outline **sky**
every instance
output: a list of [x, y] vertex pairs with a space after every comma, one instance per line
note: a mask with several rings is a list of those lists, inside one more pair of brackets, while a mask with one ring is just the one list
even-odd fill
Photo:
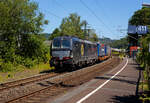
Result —
[[81, 20], [86, 20], [88, 23], [88, 27], [95, 30], [99, 38], [107, 37], [113, 39], [119, 39], [126, 36], [128, 34], [126, 34], [128, 26], [128, 21], [130, 18], [134, 13], [136, 11], [142, 8], [142, 3], [150, 3], [150, 0], [31, 0], [37, 2], [39, 6], [39, 10], [44, 14], [45, 18], [45, 19], [49, 21], [49, 24], [44, 26], [43, 27], [44, 31], [42, 32], [47, 33], [52, 33], [54, 29], [60, 26], [61, 22], [64, 17], [68, 17], [70, 13], [77, 13], [80, 17], [81, 15]]

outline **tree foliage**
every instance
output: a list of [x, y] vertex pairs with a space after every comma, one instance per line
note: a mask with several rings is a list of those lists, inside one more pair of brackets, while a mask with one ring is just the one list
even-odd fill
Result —
[[[84, 20], [81, 20], [81, 17], [76, 14], [77, 13], [73, 13], [71, 14], [67, 17], [63, 18], [63, 19], [59, 28], [56, 28], [52, 33], [49, 38], [51, 41], [54, 37], [66, 35], [80, 37], [78, 38], [86, 39], [87, 33], [84, 29], [83, 31], [83, 27], [88, 23]], [[98, 38], [96, 34], [94, 32], [90, 38], [88, 36], [89, 40], [94, 41], [98, 41]]]
[[145, 7], [135, 12], [133, 16], [130, 18], [129, 23], [129, 24], [134, 25], [150, 25], [150, 8], [145, 8]]
[[[134, 25], [145, 25], [149, 27], [150, 23], [150, 8], [145, 8], [145, 7], [141, 9], [137, 11], [136, 11], [129, 21], [129, 24]], [[150, 39], [148, 38], [150, 38], [150, 34], [146, 34], [148, 35], [143, 36], [140, 41], [140, 44], [142, 45], [140, 45], [142, 49], [141, 50], [138, 56], [140, 56], [138, 58], [141, 64], [142, 62], [145, 66], [148, 62], [150, 60], [147, 58], [150, 58], [149, 55], [146, 54], [149, 54], [148, 49], [148, 44], [150, 43]]]
[[[149, 47], [150, 39], [150, 34], [146, 34], [148, 35], [143, 36], [140, 41], [141, 50], [140, 51], [137, 56], [137, 59], [140, 64], [145, 68], [145, 71], [147, 76], [146, 77], [148, 78], [146, 78], [149, 88], [150, 91], [150, 61], [149, 63], [150, 59]], [[143, 8], [140, 10], [136, 11], [129, 21], [129, 24], [134, 25], [145, 25], [149, 27], [150, 27], [150, 8]]]
[[125, 49], [129, 46], [128, 45], [127, 37], [123, 38], [119, 39], [121, 40], [114, 40], [110, 45], [111, 47], [121, 49]]
[[49, 40], [51, 40], [55, 37], [62, 35], [61, 34], [60, 30], [57, 28], [52, 32], [52, 33], [49, 38]]
[[146, 76], [145, 80], [146, 78], [148, 85], [150, 91], [150, 54], [149, 50], [150, 38], [150, 34], [147, 34], [145, 37], [141, 38], [140, 42], [141, 46], [141, 49], [137, 56], [137, 60], [143, 67], [145, 70]]
[[98, 35], [97, 37], [96, 33], [92, 33], [89, 39], [90, 41], [97, 42], [98, 40]]
[[84, 37], [83, 30], [81, 29], [83, 25], [83, 21], [81, 21], [81, 17], [76, 14], [70, 14], [70, 16], [69, 17], [65, 17], [62, 21], [61, 25], [60, 26], [60, 30], [63, 36], [64, 35], [70, 35], [79, 37], [83, 38]]
[[32, 2], [29, 0], [1, 0], [0, 3], [0, 58], [2, 61], [1, 65], [4, 63], [8, 63], [18, 64], [16, 63], [15, 63], [18, 56], [21, 56], [21, 58], [30, 58], [32, 62], [33, 57], [37, 56], [37, 55], [41, 56], [43, 53], [43, 48], [42, 44], [43, 44], [38, 35], [43, 30], [42, 27], [43, 25], [48, 23], [48, 21], [46, 20], [44, 20], [44, 15], [40, 12], [38, 10], [38, 6], [36, 2]]

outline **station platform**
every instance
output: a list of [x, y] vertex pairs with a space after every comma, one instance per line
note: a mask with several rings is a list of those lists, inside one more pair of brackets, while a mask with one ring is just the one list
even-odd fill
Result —
[[102, 75], [97, 76], [93, 79], [86, 83], [78, 87], [73, 90], [68, 92], [56, 99], [52, 102], [50, 103], [138, 103], [138, 101], [136, 95], [138, 92], [138, 88], [140, 77], [140, 71], [137, 63], [135, 62], [130, 58], [124, 58], [124, 59], [121, 64], [120, 64], [116, 67], [110, 71]]

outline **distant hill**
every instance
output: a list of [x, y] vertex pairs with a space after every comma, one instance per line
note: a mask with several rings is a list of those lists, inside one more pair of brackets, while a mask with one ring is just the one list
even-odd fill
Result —
[[113, 40], [109, 38], [99, 38], [100, 43], [110, 45], [112, 48], [125, 49], [128, 47], [128, 42], [126, 37], [124, 38], [119, 39], [121, 40]]
[[100, 43], [109, 45], [113, 42], [116, 41], [109, 38], [99, 38]]
[[116, 40], [111, 43], [110, 46], [114, 48], [123, 49], [127, 49], [128, 47], [128, 42], [127, 37], [123, 38], [119, 39], [121, 40]]

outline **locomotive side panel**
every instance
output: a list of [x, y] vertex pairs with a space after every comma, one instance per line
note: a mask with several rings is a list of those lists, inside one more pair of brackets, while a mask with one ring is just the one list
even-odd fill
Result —
[[102, 45], [99, 43], [97, 44], [90, 41], [80, 39], [76, 37], [66, 36], [60, 36], [62, 37], [58, 37], [54, 38], [54, 39], [52, 43], [51, 54], [52, 57], [50, 61], [51, 66], [59, 67], [61, 66], [63, 67], [64, 65], [79, 66], [85, 65], [90, 63], [91, 64], [95, 63], [99, 58], [100, 61], [104, 60], [106, 55], [109, 55], [109, 48], [107, 49], [102, 43]]
[[72, 50], [73, 56], [73, 60], [75, 64], [79, 64], [78, 63], [80, 59], [80, 42], [76, 40], [73, 40], [73, 46], [72, 44], [73, 48]]

